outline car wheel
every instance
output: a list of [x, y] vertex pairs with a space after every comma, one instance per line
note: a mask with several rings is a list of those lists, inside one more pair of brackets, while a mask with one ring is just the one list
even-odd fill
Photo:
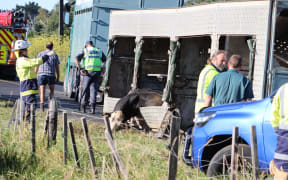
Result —
[[[231, 170], [231, 151], [232, 145], [230, 145], [223, 148], [214, 155], [210, 162], [206, 173], [208, 175], [206, 176], [212, 177], [216, 176], [220, 174], [225, 175], [229, 174]], [[239, 156], [238, 165], [238, 170], [250, 170], [252, 166], [251, 156], [251, 150], [248, 144], [239, 144], [238, 147]], [[223, 167], [225, 168], [223, 172]], [[225, 165], [223, 163], [224, 161]]]

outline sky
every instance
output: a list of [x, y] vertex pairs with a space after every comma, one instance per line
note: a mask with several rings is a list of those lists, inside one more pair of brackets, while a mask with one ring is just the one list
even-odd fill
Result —
[[[24, 4], [30, 2], [34, 2], [38, 3], [39, 6], [46, 9], [50, 11], [51, 9], [55, 8], [55, 5], [60, 1], [58, 0], [8, 0], [8, 1], [6, 0], [0, 0], [1, 3], [0, 8], [1, 9], [3, 10], [7, 9], [5, 10], [10, 10], [14, 8], [16, 8], [16, 4], [21, 5], [26, 5]], [[64, 4], [66, 1], [64, 0]], [[3, 1], [4, 1], [6, 2], [4, 3]]]

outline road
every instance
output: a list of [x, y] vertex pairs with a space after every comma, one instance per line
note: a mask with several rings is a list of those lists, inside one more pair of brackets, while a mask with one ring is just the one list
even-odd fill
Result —
[[[59, 107], [59, 111], [67, 111], [68, 115], [68, 119], [70, 118], [69, 117], [74, 120], [80, 119], [82, 117], [86, 117], [87, 120], [90, 121], [96, 122], [103, 123], [102, 115], [103, 107], [102, 105], [97, 105], [96, 109], [96, 113], [95, 115], [89, 114], [88, 113], [84, 114], [79, 112], [79, 104], [73, 99], [71, 99], [65, 96], [63, 90], [63, 85], [60, 83], [55, 86], [55, 90], [54, 95], [60, 103]], [[11, 81], [0, 79], [0, 99], [13, 100], [13, 101], [19, 98], [19, 82], [15, 81]], [[49, 93], [48, 87], [46, 87], [46, 100], [45, 107], [47, 111], [48, 106], [48, 102], [47, 97]], [[38, 97], [38, 103], [39, 101], [39, 95]]]

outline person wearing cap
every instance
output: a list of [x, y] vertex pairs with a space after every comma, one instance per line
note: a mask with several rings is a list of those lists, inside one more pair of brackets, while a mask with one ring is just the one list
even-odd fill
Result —
[[[99, 49], [93, 46], [93, 42], [92, 41], [88, 41], [85, 43], [85, 47], [80, 54], [77, 55], [75, 60], [78, 70], [79, 68], [80, 73], [83, 77], [83, 81], [81, 82], [82, 94], [80, 94], [81, 98], [80, 107], [80, 111], [86, 113], [86, 106], [88, 105], [88, 101], [89, 95], [90, 93], [90, 101], [89, 99], [92, 114], [95, 114], [97, 92], [98, 90], [98, 83], [102, 68], [102, 64], [106, 61], [106, 57], [103, 52]], [[82, 66], [81, 68], [80, 62], [83, 57], [83, 61], [81, 62]]]
[[[40, 107], [41, 111], [44, 111], [45, 93], [45, 89], [47, 84], [48, 84], [50, 91], [49, 96], [50, 100], [54, 95], [54, 87], [57, 81], [58, 83], [59, 79], [59, 74], [60, 76], [59, 70], [59, 66], [60, 62], [59, 61], [58, 56], [53, 50], [53, 43], [54, 42], [47, 42], [46, 46], [46, 50], [40, 52], [37, 57], [42, 57], [42, 56], [52, 52], [53, 51], [53, 53], [53, 55], [49, 56], [49, 59], [43, 64], [36, 68], [36, 70], [38, 73], [38, 78], [37, 76], [38, 82], [39, 87], [40, 85]], [[55, 76], [55, 71], [56, 73], [57, 76]]]
[[288, 83], [286, 83], [282, 85], [274, 96], [271, 108], [271, 124], [277, 134], [277, 143], [273, 160], [271, 161], [269, 166], [271, 175], [273, 175], [275, 180], [287, 180], [288, 178], [288, 147], [287, 143], [288, 133]]
[[15, 49], [14, 47], [15, 54], [17, 58], [16, 65], [16, 71], [18, 76], [20, 80], [20, 95], [26, 106], [27, 105], [28, 105], [26, 109], [27, 113], [26, 120], [30, 122], [30, 104], [34, 103], [35, 108], [36, 102], [37, 104], [36, 95], [38, 92], [37, 75], [34, 68], [42, 64], [48, 60], [49, 56], [45, 55], [39, 58], [28, 58], [27, 54], [28, 52], [27, 48], [31, 45], [31, 43], [27, 41], [21, 40], [17, 40], [15, 43]]

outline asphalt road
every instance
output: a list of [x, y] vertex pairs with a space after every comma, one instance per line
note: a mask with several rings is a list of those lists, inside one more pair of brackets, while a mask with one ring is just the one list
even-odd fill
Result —
[[[96, 109], [96, 113], [95, 115], [89, 114], [84, 114], [79, 112], [79, 104], [73, 99], [71, 99], [65, 96], [63, 90], [63, 85], [60, 83], [55, 86], [55, 90], [54, 95], [60, 103], [59, 108], [60, 113], [62, 111], [66, 111], [68, 114], [68, 119], [75, 120], [80, 120], [81, 117], [85, 117], [88, 121], [103, 123], [102, 115], [103, 109], [102, 105], [97, 105]], [[19, 98], [19, 82], [15, 81], [11, 81], [0, 79], [0, 99], [12, 100], [13, 101]], [[47, 111], [48, 105], [48, 101], [47, 97], [49, 93], [48, 87], [46, 87], [46, 94], [45, 107]], [[38, 103], [39, 101], [39, 95], [38, 97]]]

